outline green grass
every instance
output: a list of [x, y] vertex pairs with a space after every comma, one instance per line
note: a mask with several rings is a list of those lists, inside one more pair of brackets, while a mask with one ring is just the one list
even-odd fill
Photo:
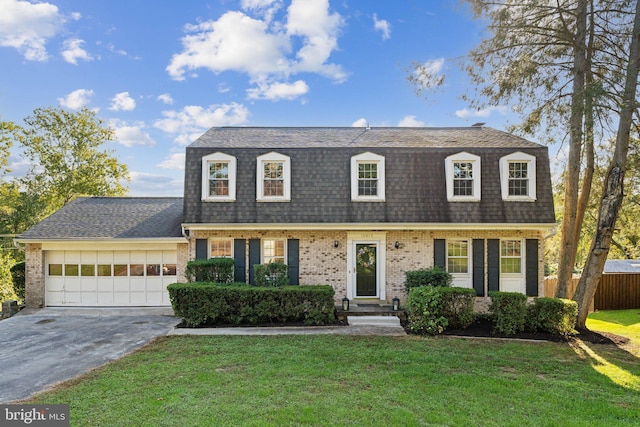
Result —
[[[547, 426], [640, 425], [640, 390], [632, 383], [618, 382], [596, 368], [597, 362], [586, 350], [559, 343], [530, 343], [447, 338], [335, 336], [203, 337], [174, 336], [158, 339], [143, 349], [39, 396], [31, 402], [48, 403], [66, 403], [70, 405], [72, 425], [103, 426], [191, 426], [228, 425], [261, 426], [314, 425], [410, 426], [419, 425]], [[640, 378], [640, 366], [636, 357], [614, 347], [606, 356], [633, 378]], [[599, 346], [584, 346], [598, 356], [603, 354]]]
[[640, 309], [632, 309], [630, 310], [613, 310], [601, 311], [590, 314], [587, 321], [587, 327], [592, 330], [608, 332], [624, 336], [630, 339], [633, 345], [640, 348]]

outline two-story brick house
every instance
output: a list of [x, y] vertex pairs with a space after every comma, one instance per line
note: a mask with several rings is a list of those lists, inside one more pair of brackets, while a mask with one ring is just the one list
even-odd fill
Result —
[[[167, 295], [154, 293], [167, 282], [183, 280], [184, 267], [189, 259], [223, 256], [236, 259], [235, 280], [254, 283], [253, 265], [279, 260], [288, 264], [291, 284], [331, 284], [338, 298], [390, 301], [395, 296], [404, 299], [404, 272], [440, 264], [454, 275], [454, 285], [474, 288], [480, 297], [492, 290], [518, 291], [533, 296], [543, 294], [543, 242], [555, 224], [547, 148], [493, 128], [477, 127], [460, 128], [212, 128], [186, 148], [184, 199], [94, 198], [76, 200], [20, 236], [17, 241], [27, 244], [27, 302], [33, 305], [168, 305]], [[82, 218], [80, 226], [69, 218]], [[139, 212], [129, 217], [127, 211]]]

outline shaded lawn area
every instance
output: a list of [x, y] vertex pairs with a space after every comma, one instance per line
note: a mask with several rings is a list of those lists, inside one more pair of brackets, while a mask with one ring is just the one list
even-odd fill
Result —
[[587, 327], [592, 330], [605, 332], [623, 336], [629, 339], [630, 341], [627, 349], [638, 357], [640, 357], [640, 309], [630, 309], [628, 310], [612, 310], [600, 311], [590, 314], [587, 321]]
[[70, 404], [71, 425], [104, 426], [177, 426], [240, 425], [244, 426], [331, 425], [385, 426], [390, 425], [496, 425], [531, 426], [550, 425], [593, 426], [640, 425], [640, 365], [636, 357], [613, 346], [603, 353], [599, 345], [586, 347], [600, 357], [604, 354], [628, 375], [629, 382], [621, 384], [597, 369], [598, 362], [583, 349], [575, 349], [565, 343], [530, 343], [450, 338], [334, 336], [211, 337], [172, 336], [158, 339], [143, 349], [39, 396], [30, 402]]

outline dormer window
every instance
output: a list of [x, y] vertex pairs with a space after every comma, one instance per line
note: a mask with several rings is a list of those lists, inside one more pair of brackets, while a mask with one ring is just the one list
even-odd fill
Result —
[[202, 157], [202, 201], [217, 201], [224, 202], [235, 201], [236, 197], [236, 158], [222, 153], [215, 153]]
[[256, 185], [257, 201], [263, 201], [267, 202], [272, 201], [276, 202], [285, 201], [290, 201], [290, 186], [291, 172], [290, 157], [275, 153], [269, 153], [257, 158], [257, 181]]
[[530, 201], [536, 201], [536, 157], [521, 152], [517, 152], [512, 154], [500, 158], [501, 191], [503, 200]]
[[364, 153], [351, 158], [351, 195], [352, 201], [385, 201], [385, 157], [371, 153]]
[[445, 166], [447, 193], [447, 199], [450, 201], [479, 201], [481, 198], [481, 162], [480, 157], [466, 152], [462, 152], [450, 156], [445, 159]]

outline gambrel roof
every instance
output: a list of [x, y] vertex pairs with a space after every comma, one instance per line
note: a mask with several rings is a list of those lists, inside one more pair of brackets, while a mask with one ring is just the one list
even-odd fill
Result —
[[[425, 128], [251, 127], [225, 127], [210, 129], [187, 148], [185, 168], [185, 197], [184, 224], [297, 224], [363, 223], [396, 224], [407, 223], [434, 224], [543, 224], [547, 226], [555, 223], [548, 152], [546, 147], [502, 131], [485, 127]], [[287, 202], [267, 203], [256, 200], [256, 158], [272, 151], [291, 158], [291, 200]], [[386, 168], [386, 200], [382, 202], [354, 202], [351, 198], [350, 158], [366, 152], [385, 157]], [[481, 158], [481, 200], [472, 202], [448, 201], [446, 192], [445, 159], [462, 151]], [[536, 201], [506, 201], [501, 197], [500, 158], [519, 152], [536, 157]], [[202, 158], [213, 153], [220, 153], [237, 158], [236, 200], [232, 202], [202, 201]]]

